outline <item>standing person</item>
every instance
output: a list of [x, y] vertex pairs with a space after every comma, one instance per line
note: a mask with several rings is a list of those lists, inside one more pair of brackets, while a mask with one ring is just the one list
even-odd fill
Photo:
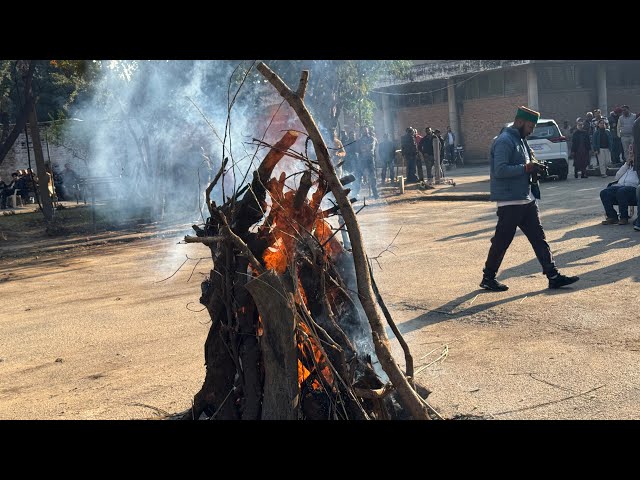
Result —
[[418, 148], [423, 157], [425, 164], [427, 176], [427, 182], [432, 185], [433, 181], [433, 168], [434, 164], [433, 145], [433, 133], [430, 127], [425, 127], [425, 135], [418, 146]]
[[357, 196], [361, 187], [361, 179], [365, 177], [370, 188], [374, 199], [380, 198], [377, 191], [375, 165], [376, 139], [372, 136], [369, 127], [362, 127], [361, 132], [361, 137], [358, 141], [359, 173], [356, 178], [355, 195]]
[[577, 128], [573, 134], [572, 139], [571, 155], [569, 156], [573, 159], [574, 169], [574, 177], [578, 179], [578, 172], [581, 172], [581, 178], [587, 178], [587, 169], [589, 165], [591, 148], [591, 140], [584, 128], [584, 123], [580, 120], [577, 124]]
[[432, 138], [434, 159], [435, 173], [435, 183], [438, 184], [443, 183], [442, 179], [444, 176], [441, 165], [444, 151], [444, 140], [439, 129], [435, 129], [433, 132], [433, 136]]
[[593, 134], [592, 143], [592, 147], [599, 160], [599, 165], [602, 179], [607, 177], [607, 168], [611, 163], [611, 156], [610, 149], [613, 143], [613, 139], [609, 130], [606, 126], [605, 119], [600, 118], [597, 124], [597, 128]]
[[[343, 140], [343, 146], [346, 153], [345, 162], [343, 166], [343, 169], [345, 172], [354, 174], [357, 178], [358, 164], [358, 157], [356, 133], [354, 131], [350, 131], [347, 137], [346, 143]], [[358, 178], [355, 179], [359, 182]]]
[[448, 158], [449, 158], [452, 165], [455, 161], [455, 135], [452, 131], [450, 126], [447, 126], [447, 131], [446, 146]]
[[619, 107], [615, 107], [613, 111], [610, 112], [608, 120], [609, 120], [609, 127], [613, 140], [613, 144], [611, 149], [612, 163], [619, 163], [622, 152], [622, 146], [621, 141], [618, 135], [617, 127], [619, 118], [622, 113], [622, 109]]
[[537, 162], [532, 162], [531, 151], [525, 139], [532, 133], [540, 116], [538, 112], [522, 106], [517, 109], [513, 126], [504, 129], [495, 141], [491, 149], [490, 168], [490, 199], [496, 201], [498, 221], [484, 268], [480, 287], [494, 291], [502, 291], [509, 290], [507, 286], [496, 280], [496, 274], [519, 226], [531, 244], [547, 278], [549, 288], [558, 288], [579, 281], [577, 276], [570, 277], [560, 274], [556, 266], [540, 220], [536, 198], [539, 198], [539, 189], [532, 190], [531, 175], [541, 173], [541, 168]]
[[405, 160], [407, 183], [414, 183], [418, 182], [418, 178], [416, 175], [416, 162], [418, 154], [418, 151], [412, 127], [406, 127], [406, 133], [401, 138], [401, 148], [403, 156]]
[[379, 144], [378, 151], [378, 155], [382, 162], [382, 166], [381, 183], [385, 183], [387, 170], [388, 168], [390, 182], [394, 182], [395, 178], [394, 170], [395, 164], [395, 144], [390, 138], [389, 134], [385, 132], [383, 141]]
[[331, 129], [331, 135], [333, 139], [334, 145], [334, 149], [332, 152], [332, 162], [335, 168], [338, 178], [341, 178], [343, 175], [343, 171], [344, 161], [346, 156], [346, 152], [342, 142], [338, 136], [336, 128]]
[[623, 158], [625, 158], [629, 153], [629, 147], [633, 142], [633, 125], [636, 118], [636, 114], [630, 112], [630, 109], [628, 105], [622, 105], [622, 114], [618, 120], [618, 136], [621, 138]]

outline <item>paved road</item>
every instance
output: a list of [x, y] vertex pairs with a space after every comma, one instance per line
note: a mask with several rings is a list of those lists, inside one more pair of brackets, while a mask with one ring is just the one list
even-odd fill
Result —
[[[382, 252], [402, 228], [392, 247], [378, 259], [383, 270], [376, 269], [377, 282], [414, 355], [418, 379], [433, 391], [429, 401], [446, 417], [465, 416], [504, 419], [542, 419], [638, 418], [640, 391], [640, 322], [638, 316], [640, 233], [627, 226], [599, 226], [603, 214], [597, 194], [607, 181], [597, 178], [543, 184], [541, 213], [549, 241], [562, 272], [582, 276], [574, 288], [550, 292], [526, 238], [518, 232], [498, 277], [512, 288], [506, 293], [483, 292], [477, 286], [496, 220], [494, 204], [486, 201], [423, 201], [429, 195], [487, 193], [486, 168], [475, 167], [453, 172], [458, 186], [423, 192], [411, 189], [401, 203], [376, 202], [359, 215], [370, 257]], [[189, 260], [179, 272], [166, 280], [185, 259], [206, 256], [207, 250], [199, 245], [175, 245], [181, 235], [174, 231], [169, 238], [146, 238], [129, 243], [86, 246], [29, 257], [3, 259], [0, 269], [0, 290], [3, 306], [0, 323], [0, 419], [121, 419], [154, 417], [158, 411], [175, 412], [188, 408], [204, 377], [203, 347], [208, 329], [208, 314], [199, 310], [200, 279], [208, 272], [207, 260]], [[403, 353], [392, 338], [396, 359], [401, 362]]]
[[[534, 419], [549, 418], [639, 418], [640, 376], [637, 367], [640, 356], [640, 323], [636, 307], [640, 304], [640, 233], [627, 226], [600, 226], [604, 214], [597, 193], [610, 179], [572, 179], [543, 184], [540, 208], [543, 223], [557, 263], [563, 273], [582, 277], [575, 286], [556, 291], [549, 291], [532, 249], [523, 234], [519, 231], [504, 261], [498, 278], [510, 286], [509, 292], [487, 292], [478, 288], [482, 269], [496, 221], [494, 202], [426, 202], [400, 203], [387, 208], [373, 208], [360, 214], [370, 256], [375, 256], [387, 246], [402, 226], [392, 250], [396, 255], [383, 254], [376, 279], [413, 352], [419, 380], [433, 390], [431, 400], [446, 417], [477, 415], [487, 418]], [[465, 176], [458, 176], [460, 190], [487, 191], [486, 169], [469, 169]], [[397, 358], [403, 357], [394, 341]], [[446, 351], [447, 359], [436, 361]]]

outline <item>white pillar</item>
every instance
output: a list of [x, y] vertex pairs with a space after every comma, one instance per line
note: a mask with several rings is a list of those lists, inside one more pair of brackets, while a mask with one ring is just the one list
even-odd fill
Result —
[[608, 113], [607, 89], [606, 72], [606, 66], [601, 63], [597, 65], [597, 106], [601, 109], [603, 116], [607, 117]]
[[538, 84], [537, 81], [537, 75], [535, 65], [527, 65], [527, 81], [528, 107], [539, 112]]
[[456, 138], [456, 144], [459, 145], [463, 144], [463, 137], [458, 120], [457, 104], [455, 94], [455, 84], [453, 78], [447, 79], [448, 100], [449, 120], [449, 124], [453, 133], [455, 134]]

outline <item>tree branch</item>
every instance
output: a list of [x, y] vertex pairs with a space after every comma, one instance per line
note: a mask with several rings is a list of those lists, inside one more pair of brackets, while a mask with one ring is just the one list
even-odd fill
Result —
[[257, 67], [258, 71], [267, 79], [295, 111], [312, 140], [317, 157], [324, 176], [339, 206], [347, 227], [354, 259], [359, 297], [370, 324], [376, 353], [383, 369], [398, 392], [399, 398], [414, 419], [430, 419], [427, 409], [421, 399], [413, 389], [393, 358], [382, 320], [376, 307], [375, 295], [372, 289], [367, 259], [363, 244], [362, 237], [353, 207], [344, 192], [329, 156], [328, 151], [316, 124], [306, 107], [301, 97], [293, 92], [271, 69], [261, 62]]

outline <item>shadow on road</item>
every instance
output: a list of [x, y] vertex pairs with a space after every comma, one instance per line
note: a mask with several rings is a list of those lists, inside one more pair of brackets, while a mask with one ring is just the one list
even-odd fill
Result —
[[[554, 242], [550, 243], [556, 264], [559, 270], [572, 266], [597, 265], [600, 260], [593, 258], [603, 254], [615, 257], [618, 250], [640, 246], [640, 234], [626, 226], [615, 225], [607, 226], [596, 224], [569, 230], [555, 242], [577, 239], [595, 239], [588, 243], [582, 241], [583, 246], [579, 249], [566, 252], [559, 252], [554, 249]], [[630, 278], [637, 282], [640, 282], [640, 259], [636, 257], [581, 274], [581, 281], [575, 285], [584, 288], [590, 288], [611, 283], [626, 278]], [[501, 280], [541, 272], [541, 266], [531, 249], [532, 258], [528, 261], [519, 265], [505, 269], [498, 275]]]

